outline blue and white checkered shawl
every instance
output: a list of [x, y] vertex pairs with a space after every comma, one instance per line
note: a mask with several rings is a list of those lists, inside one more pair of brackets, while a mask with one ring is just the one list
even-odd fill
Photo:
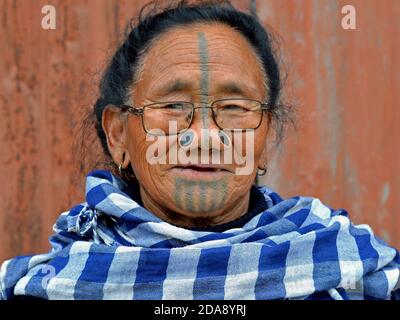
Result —
[[61, 215], [54, 226], [55, 233], [49, 238], [53, 249], [48, 253], [14, 258], [3, 263], [0, 272], [1, 295], [4, 300], [17, 295], [25, 295], [50, 299], [389, 299], [399, 298], [398, 290], [400, 263], [399, 252], [376, 237], [367, 225], [352, 225], [345, 210], [332, 210], [315, 198], [305, 197], [294, 197], [285, 200], [266, 187], [258, 187], [265, 197], [268, 209], [257, 215], [242, 227], [220, 232], [194, 231], [172, 225], [161, 220], [134, 201], [124, 192], [122, 181], [103, 170], [95, 170], [87, 176], [86, 201]]

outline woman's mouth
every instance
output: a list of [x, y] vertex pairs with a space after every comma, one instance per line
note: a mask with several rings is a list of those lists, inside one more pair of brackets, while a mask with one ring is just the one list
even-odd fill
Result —
[[202, 165], [193, 165], [177, 166], [172, 168], [171, 171], [175, 174], [179, 175], [183, 175], [187, 177], [192, 177], [205, 178], [209, 177], [212, 178], [216, 178], [222, 176], [224, 176], [231, 173], [228, 169], [224, 168], [221, 166], [210, 165], [206, 165], [200, 164]]

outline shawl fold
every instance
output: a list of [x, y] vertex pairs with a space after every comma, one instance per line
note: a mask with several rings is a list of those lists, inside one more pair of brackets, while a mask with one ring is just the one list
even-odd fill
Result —
[[88, 174], [86, 181], [86, 201], [61, 214], [53, 227], [54, 233], [50, 238], [51, 249], [48, 253], [14, 258], [3, 263], [0, 270], [0, 293], [2, 299], [10, 299], [17, 295], [23, 295], [51, 299], [336, 299], [400, 299], [399, 283], [400, 261], [399, 252], [374, 235], [368, 225], [355, 225], [349, 220], [347, 212], [343, 209], [333, 210], [316, 198], [302, 196], [283, 199], [267, 187], [258, 187], [265, 197], [267, 209], [254, 217], [242, 227], [219, 232], [195, 231], [172, 225], [160, 219], [133, 200], [127, 193], [128, 187], [123, 181], [104, 170], [95, 170]]

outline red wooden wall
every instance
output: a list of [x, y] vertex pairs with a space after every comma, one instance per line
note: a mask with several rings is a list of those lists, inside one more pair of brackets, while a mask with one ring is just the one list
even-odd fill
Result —
[[[282, 148], [271, 155], [269, 172], [265, 182], [284, 196], [301, 195], [315, 196], [335, 208], [346, 208], [355, 222], [370, 224], [377, 234], [394, 246], [400, 247], [400, 165], [400, 113], [399, 106], [400, 97], [400, 1], [394, 0], [284, 0], [233, 1], [241, 10], [255, 5], [262, 22], [270, 25], [280, 34], [281, 50], [285, 60], [288, 77], [285, 87], [286, 99], [298, 107], [298, 130], [288, 132], [288, 138]], [[96, 98], [96, 86], [100, 72], [113, 50], [126, 23], [145, 1], [89, 0], [62, 1], [58, 0], [0, 0], [0, 178], [0, 261], [16, 255], [43, 252], [49, 249], [48, 240], [52, 226], [59, 214], [82, 200], [84, 187], [82, 179], [74, 185], [71, 178], [76, 176], [76, 159], [71, 152], [71, 146], [78, 131], [82, 111], [89, 107]], [[54, 5], [57, 11], [56, 30], [43, 30], [41, 26], [41, 7], [47, 4]], [[350, 3], [356, 8], [357, 30], [343, 30], [341, 7]]]

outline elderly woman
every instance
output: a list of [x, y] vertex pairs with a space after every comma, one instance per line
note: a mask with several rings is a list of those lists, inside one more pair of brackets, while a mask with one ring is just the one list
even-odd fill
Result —
[[52, 250], [46, 254], [15, 258], [1, 264], [1, 298], [90, 299], [394, 299], [399, 297], [399, 252], [376, 237], [367, 225], [352, 225], [345, 210], [333, 210], [315, 198], [299, 197], [284, 199], [268, 188], [255, 185], [256, 175], [265, 173], [267, 166], [267, 140], [273, 132], [279, 138], [290, 111], [279, 103], [281, 85], [279, 68], [272, 49], [271, 38], [255, 17], [236, 10], [228, 2], [189, 4], [185, 2], [141, 17], [112, 58], [102, 78], [99, 97], [94, 107], [97, 134], [113, 167], [107, 170], [96, 170], [89, 173], [86, 182], [86, 201], [61, 214], [50, 239]]

